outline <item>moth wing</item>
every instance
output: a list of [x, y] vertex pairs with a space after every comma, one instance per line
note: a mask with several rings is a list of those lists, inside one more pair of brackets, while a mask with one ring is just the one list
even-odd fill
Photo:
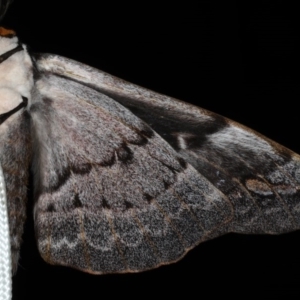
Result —
[[[0, 162], [3, 170], [7, 199], [7, 208], [9, 220], [12, 268], [13, 273], [15, 273], [18, 267], [19, 255], [26, 216], [26, 208], [29, 180], [29, 172], [32, 155], [31, 136], [30, 130], [31, 126], [30, 116], [26, 110], [20, 110], [12, 115], [1, 124], [0, 131]], [[11, 102], [14, 103], [13, 97], [21, 98], [21, 96], [11, 91], [6, 91], [6, 95]], [[4, 96], [1, 93], [0, 97], [2, 101]]]
[[55, 75], [40, 69], [33, 93], [30, 110], [35, 143], [33, 168], [35, 179], [35, 225], [39, 251], [44, 259], [50, 263], [70, 266], [91, 273], [135, 272], [153, 268], [177, 260], [198, 243], [207, 239], [219, 228], [231, 220], [233, 215], [232, 207], [227, 197], [189, 164], [163, 139], [146, 124], [123, 106], [104, 94], [81, 83]]
[[300, 228], [300, 205], [299, 201], [300, 167], [300, 160], [299, 155], [244, 126], [223, 117], [200, 108], [137, 86], [95, 69], [65, 58], [53, 55], [45, 54], [38, 58], [38, 66], [43, 71], [48, 71], [86, 85], [111, 97], [129, 109], [137, 116], [143, 120], [171, 145], [174, 150], [204, 176], [231, 201], [234, 211], [234, 218], [225, 226], [220, 227], [214, 234], [218, 235], [227, 232], [256, 233], [266, 233], [275, 234], [292, 231]]

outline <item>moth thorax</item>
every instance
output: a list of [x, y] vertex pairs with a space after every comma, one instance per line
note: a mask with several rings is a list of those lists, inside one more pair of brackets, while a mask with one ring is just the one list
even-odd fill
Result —
[[0, 115], [5, 113], [13, 109], [19, 105], [21, 102], [22, 104], [22, 98], [20, 94], [14, 90], [6, 87], [2, 87], [1, 89], [0, 87]]

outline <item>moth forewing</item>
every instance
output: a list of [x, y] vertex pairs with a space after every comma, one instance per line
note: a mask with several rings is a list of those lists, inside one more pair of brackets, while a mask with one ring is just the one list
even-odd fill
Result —
[[212, 185], [190, 165], [164, 140], [145, 123], [113, 99], [81, 83], [41, 71], [37, 62], [40, 76], [36, 86], [40, 96], [38, 104], [33, 98], [33, 104], [30, 109], [33, 122], [43, 128], [42, 134], [37, 134], [36, 138], [43, 146], [35, 156], [36, 173], [39, 177], [37, 201], [35, 211], [35, 223], [39, 249], [45, 260], [51, 263], [71, 266], [92, 273], [106, 273], [135, 272], [150, 269], [179, 259], [190, 249], [200, 242], [206, 240], [218, 228], [232, 219], [231, 205], [226, 196]]

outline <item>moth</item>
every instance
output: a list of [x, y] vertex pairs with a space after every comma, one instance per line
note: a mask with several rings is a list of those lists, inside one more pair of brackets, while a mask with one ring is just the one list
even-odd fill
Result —
[[[114, 235], [118, 240], [116, 249], [129, 261], [129, 267], [120, 267], [116, 272], [144, 270], [169, 261], [173, 261], [182, 256], [180, 237], [184, 237], [183, 243], [187, 249], [203, 240], [229, 232], [258, 233], [279, 233], [297, 229], [292, 220], [297, 219], [297, 156], [282, 147], [235, 123], [205, 111], [136, 87], [77, 63], [59, 57], [46, 56], [32, 57], [33, 92], [19, 94], [28, 99], [27, 106], [10, 115], [3, 124], [19, 118], [30, 118], [30, 126], [22, 126], [18, 139], [23, 139], [21, 148], [24, 155], [13, 161], [29, 169], [33, 160], [36, 206], [35, 210], [38, 238], [46, 231], [43, 221], [54, 222], [54, 229], [63, 234], [55, 247], [55, 238], [46, 233], [47, 238], [39, 242], [47, 260], [53, 263], [67, 264], [69, 259], [89, 266], [74, 266], [92, 272], [106, 272], [106, 270], [92, 270], [84, 250], [71, 251], [72, 255], [67, 255], [69, 245], [75, 246], [75, 240], [85, 232], [87, 241], [92, 236], [102, 237], [106, 230], [81, 231], [78, 223], [80, 211], [84, 211], [86, 198], [82, 195], [88, 190], [80, 186], [89, 178], [89, 185], [95, 187], [92, 200], [97, 198], [100, 212], [104, 214], [106, 223], [101, 228], [109, 228], [112, 234], [115, 227], [123, 231]], [[130, 124], [129, 129], [136, 139], [124, 135], [125, 144], [114, 140], [121, 125], [115, 125], [111, 119], [94, 118], [85, 116], [86, 106], [91, 109], [95, 106], [108, 114], [115, 114], [113, 108], [122, 110], [112, 118], [123, 124]], [[128, 179], [126, 170], [131, 168], [136, 164], [137, 151], [148, 151], [143, 161], [148, 171], [135, 174]], [[58, 204], [66, 217], [69, 213], [75, 225], [70, 231], [71, 237], [56, 228], [68, 228], [67, 223], [56, 223]], [[158, 167], [152, 166], [153, 154], [148, 150], [149, 144], [159, 154], [165, 149], [169, 160], [157, 161]], [[60, 198], [67, 199], [60, 204], [48, 198], [43, 210], [39, 210], [43, 195], [53, 194]], [[113, 174], [109, 179], [112, 188], [108, 191], [98, 168]], [[53, 260], [56, 246], [63, 248], [63, 260], [57, 262]], [[167, 259], [156, 264], [157, 257], [148, 253], [157, 248]], [[137, 180], [137, 187], [160, 188], [158, 192], [140, 192], [134, 184]], [[3, 113], [10, 112], [21, 103], [24, 107], [27, 101], [16, 96], [15, 105]], [[82, 139], [74, 154], [70, 149], [75, 136]], [[88, 163], [79, 164], [80, 168], [76, 170], [75, 154], [82, 160], [88, 154]], [[84, 226], [89, 222], [97, 225], [100, 219], [90, 218], [83, 214]], [[179, 175], [193, 169], [192, 179], [186, 181]], [[104, 258], [96, 264], [110, 263], [117, 264], [117, 260]], [[13, 59], [27, 52], [23, 49], [8, 58]], [[157, 199], [160, 191], [166, 191], [161, 204]], [[140, 215], [150, 213], [151, 220], [147, 223]], [[114, 148], [105, 153], [105, 140]], [[139, 252], [128, 250], [129, 246], [144, 249]], [[84, 124], [73, 133], [70, 128], [79, 124]], [[72, 190], [71, 196], [63, 189], [64, 185]], [[110, 154], [108, 161], [101, 157], [102, 153]], [[67, 132], [68, 141], [58, 136]], [[160, 235], [168, 246], [159, 244]], [[89, 129], [86, 124], [95, 124], [96, 128]], [[72, 95], [66, 103], [58, 99], [68, 99], [67, 94]], [[55, 148], [59, 156], [51, 156]], [[181, 179], [180, 185], [176, 185], [175, 179]], [[119, 215], [127, 219], [118, 222]], [[251, 163], [245, 159], [250, 157], [255, 161]], [[183, 194], [182, 186], [186, 186], [187, 192]], [[2, 166], [8, 161], [4, 155]], [[165, 210], [172, 215], [164, 217]], [[76, 113], [75, 105], [82, 109]], [[94, 213], [98, 205], [89, 210]], [[134, 114], [128, 112], [123, 107], [129, 108]], [[96, 135], [97, 130], [101, 130], [101, 136]], [[90, 176], [97, 173], [97, 180]], [[135, 197], [128, 197], [129, 190]], [[60, 147], [68, 152], [59, 152]], [[22, 59], [18, 63], [18, 67], [22, 66]], [[111, 201], [109, 195], [116, 194]], [[141, 268], [134, 266], [143, 263]], [[101, 81], [96, 75], [104, 77]], [[47, 167], [48, 172], [40, 170]], [[64, 194], [58, 196], [60, 189]], [[54, 182], [53, 188], [48, 185]], [[147, 233], [144, 238], [141, 232]], [[109, 103], [104, 107], [106, 99]], [[98, 86], [100, 81], [104, 86]], [[115, 101], [121, 102], [121, 107]], [[12, 153], [9, 148], [6, 153]], [[203, 230], [196, 229], [201, 226]]]
[[49, 263], [69, 266], [92, 274], [135, 272], [147, 270], [179, 260], [190, 249], [202, 242], [229, 232], [278, 234], [295, 230], [299, 228], [299, 156], [285, 148], [234, 122], [199, 108], [144, 89], [69, 59], [54, 55], [30, 56], [13, 32], [2, 28], [0, 44], [1, 58], [1, 160], [7, 189], [14, 271], [16, 271], [25, 217], [25, 208], [30, 167], [32, 169], [35, 201], [34, 212], [36, 236], [40, 254]]

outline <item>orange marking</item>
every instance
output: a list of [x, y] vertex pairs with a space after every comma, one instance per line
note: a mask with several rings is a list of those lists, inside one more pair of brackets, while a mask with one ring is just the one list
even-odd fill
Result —
[[15, 31], [9, 29], [3, 28], [5, 27], [0, 27], [0, 36], [5, 37], [12, 37], [16, 35]]

